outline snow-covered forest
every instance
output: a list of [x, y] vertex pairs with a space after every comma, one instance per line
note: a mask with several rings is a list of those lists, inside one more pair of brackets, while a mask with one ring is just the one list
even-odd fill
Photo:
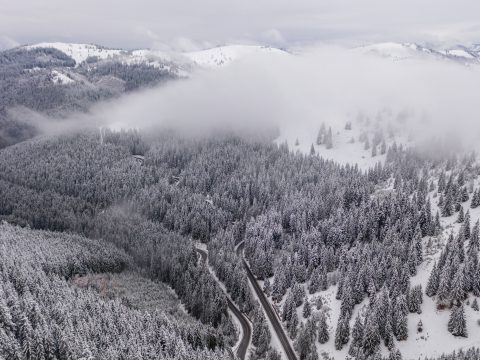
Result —
[[[2, 149], [0, 160], [0, 211], [2, 219], [13, 225], [3, 224], [4, 274], [4, 319], [25, 314], [31, 335], [22, 334], [18, 321], [3, 322], [4, 337], [11, 339], [4, 355], [32, 352], [39, 340], [32, 334], [47, 336], [25, 308], [24, 297], [32, 297], [43, 317], [53, 316], [36, 286], [47, 292], [52, 290], [51, 277], [75, 297], [96, 295], [76, 291], [70, 279], [90, 273], [117, 273], [131, 268], [150, 279], [168, 284], [175, 292], [185, 311], [205, 325], [199, 328], [199, 356], [221, 356], [240, 336], [227, 309], [226, 295], [253, 321], [252, 358], [275, 357], [282, 351], [274, 340], [264, 314], [251, 290], [236, 245], [243, 241], [245, 258], [278, 313], [298, 358], [319, 358], [325, 354], [355, 358], [428, 356], [435, 340], [448, 339], [453, 350], [476, 345], [480, 285], [478, 205], [478, 166], [474, 155], [453, 156], [443, 159], [393, 144], [386, 149], [386, 160], [366, 172], [310, 154], [290, 151], [287, 144], [276, 145], [269, 136], [222, 134], [196, 140], [172, 131], [157, 134], [153, 140], [137, 131], [91, 131], [34, 139]], [[94, 354], [111, 354], [87, 337], [67, 350], [77, 354], [82, 347]], [[194, 241], [206, 244], [215, 278], [197, 258]], [[29, 272], [45, 277], [31, 284], [22, 282]], [[130, 307], [112, 299], [112, 311]], [[157, 351], [145, 344], [138, 347], [138, 353]], [[64, 242], [75, 243], [79, 250], [64, 249]], [[422, 342], [427, 345], [418, 352], [412, 346]], [[12, 225], [52, 231], [22, 230]], [[133, 321], [142, 315], [131, 309]], [[132, 155], [143, 155], [142, 162]]]
[[[480, 80], [480, 45], [470, 40], [458, 45], [456, 36], [443, 41], [404, 42], [405, 38], [418, 38], [408, 31], [397, 37], [385, 30], [366, 37], [367, 27], [356, 28], [352, 9], [346, 29], [327, 30], [329, 16], [314, 19], [326, 26], [313, 34], [300, 31], [315, 6], [309, 4], [307, 13], [287, 15], [291, 40], [273, 26], [251, 41], [230, 41], [252, 36], [249, 32], [233, 33], [214, 43], [179, 37], [167, 40], [142, 24], [109, 24], [129, 47], [109, 47], [79, 42], [90, 37], [75, 35], [75, 17], [82, 11], [71, 12], [71, 34], [45, 37], [46, 42], [22, 44], [2, 33], [12, 23], [0, 11], [0, 360], [126, 359], [343, 360], [480, 360], [480, 172], [477, 86]], [[120, 3], [99, 21], [92, 7], [91, 29], [113, 20], [126, 5]], [[215, 27], [215, 22], [196, 19], [181, 29]], [[151, 47], [130, 44], [140, 33], [149, 39]], [[162, 19], [174, 6], [153, 10]], [[430, 33], [409, 22], [415, 35]], [[253, 13], [239, 28], [258, 21]], [[238, 16], [251, 12], [231, 5]], [[332, 41], [317, 42], [319, 32]], [[166, 21], [163, 30], [175, 26], [175, 21]], [[147, 8], [139, 5], [127, 18]], [[57, 41], [70, 36], [78, 42]], [[349, 41], [339, 39], [354, 31]], [[18, 39], [33, 39], [22, 32]], [[161, 20], [149, 21], [153, 29]], [[286, 10], [276, 3], [278, 14]], [[337, 13], [331, 19], [345, 19]], [[205, 8], [196, 8], [199, 17]]]

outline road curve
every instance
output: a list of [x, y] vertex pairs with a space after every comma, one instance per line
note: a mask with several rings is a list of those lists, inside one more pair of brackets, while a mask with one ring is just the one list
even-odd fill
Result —
[[268, 317], [270, 322], [274, 329], [281, 343], [283, 348], [286, 355], [289, 360], [297, 360], [297, 357], [291, 345], [275, 312], [270, 303], [266, 297], [263, 291], [260, 287], [256, 279], [246, 261], [243, 255], [244, 242], [243, 241], [237, 245], [237, 254], [242, 260], [247, 273], [247, 275]]
[[[245, 316], [230, 299], [227, 295], [227, 303], [229, 308], [241, 324], [243, 336], [238, 346], [236, 354], [239, 359], [245, 360], [248, 347], [250, 343], [251, 335], [252, 330], [249, 322]], [[196, 248], [196, 250], [200, 255], [203, 262], [206, 263], [208, 262], [208, 253], [204, 250]]]

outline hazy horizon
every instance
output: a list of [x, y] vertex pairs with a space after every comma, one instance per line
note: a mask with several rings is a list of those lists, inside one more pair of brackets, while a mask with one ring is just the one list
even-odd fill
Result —
[[344, 0], [335, 2], [304, 0], [295, 2], [295, 6], [285, 0], [279, 1], [268, 0], [260, 2], [250, 0], [239, 3], [226, 3], [219, 0], [211, 0], [202, 2], [180, 1], [162, 1], [144, 0], [136, 3], [108, 1], [97, 2], [92, 0], [77, 2], [54, 0], [43, 1], [23, 0], [14, 2], [2, 0], [0, 4], [0, 49], [23, 44], [47, 41], [59, 41], [83, 43], [97, 43], [108, 47], [192, 50], [232, 43], [253, 43], [284, 47], [288, 47], [316, 43], [328, 43], [358, 45], [364, 43], [390, 41], [444, 44], [468, 44], [480, 41], [480, 22], [477, 15], [480, 11], [480, 3], [469, 0], [462, 0], [456, 3], [454, 12], [451, 8], [451, 2], [443, 0], [389, 2], [370, 0], [359, 3], [351, 0]]

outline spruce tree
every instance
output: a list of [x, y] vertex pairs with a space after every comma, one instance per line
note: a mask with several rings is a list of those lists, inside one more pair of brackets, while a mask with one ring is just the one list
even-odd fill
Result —
[[362, 319], [360, 315], [357, 315], [354, 325], [352, 329], [352, 341], [350, 345], [349, 352], [350, 355], [355, 356], [355, 355], [360, 347], [361, 348], [363, 344], [364, 329], [364, 325]]
[[369, 356], [373, 355], [377, 350], [380, 344], [380, 336], [378, 326], [378, 322], [374, 313], [370, 313], [366, 321], [363, 337], [363, 349], [366, 355]]
[[402, 360], [402, 356], [399, 350], [397, 349], [393, 349], [390, 353], [388, 359], [389, 360]]
[[464, 288], [464, 266], [462, 265], [457, 268], [457, 270], [452, 281], [450, 293], [450, 298], [453, 302], [456, 305], [460, 305], [463, 300], [465, 299], [466, 295]]
[[401, 295], [396, 299], [396, 304], [395, 304], [393, 317], [394, 321], [394, 333], [397, 340], [400, 341], [406, 340], [408, 337], [408, 320], [407, 316], [408, 312], [408, 308], [406, 303], [405, 296]]
[[317, 326], [318, 330], [318, 340], [320, 344], [325, 344], [329, 339], [329, 334], [327, 322], [327, 319], [325, 311], [322, 311], [320, 314]]
[[476, 297], [473, 301], [471, 306], [474, 311], [479, 311], [479, 307], [478, 302]]
[[463, 226], [464, 234], [464, 238], [468, 240], [471, 236], [471, 219], [470, 212], [468, 209], [465, 215]]
[[311, 306], [310, 301], [306, 298], [304, 301], [303, 313], [303, 317], [306, 319], [308, 319], [311, 314]]
[[463, 304], [459, 306], [455, 306], [452, 311], [450, 317], [448, 324], [448, 330], [451, 334], [455, 336], [468, 337], [467, 332], [465, 314]]
[[333, 146], [333, 137], [331, 127], [330, 127], [326, 136], [326, 139], [325, 144], [327, 149], [331, 149]]
[[341, 350], [345, 344], [347, 344], [349, 340], [350, 334], [349, 322], [348, 318], [344, 317], [339, 317], [335, 337], [335, 347], [337, 350]]
[[463, 207], [460, 207], [460, 209], [457, 220], [457, 223], [463, 223], [465, 218]]

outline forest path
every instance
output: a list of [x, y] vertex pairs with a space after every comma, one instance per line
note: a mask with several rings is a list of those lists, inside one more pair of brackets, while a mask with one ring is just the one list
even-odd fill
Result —
[[[227, 303], [230, 310], [238, 320], [242, 328], [242, 333], [243, 337], [238, 345], [236, 353], [239, 359], [244, 360], [246, 359], [246, 354], [250, 343], [252, 330], [250, 323], [247, 318], [237, 307], [230, 299], [227, 294]], [[208, 252], [202, 249], [196, 248], [196, 250], [199, 254], [203, 262], [208, 265]], [[219, 280], [215, 277], [214, 277], [217, 281]]]
[[297, 360], [297, 357], [285, 333], [278, 317], [265, 295], [263, 291], [260, 287], [248, 264], [243, 255], [244, 242], [242, 240], [237, 246], [236, 250], [237, 254], [242, 260], [247, 273], [248, 278], [252, 285], [260, 301], [263, 308], [267, 315], [269, 320], [279, 339], [286, 355], [289, 360]]

